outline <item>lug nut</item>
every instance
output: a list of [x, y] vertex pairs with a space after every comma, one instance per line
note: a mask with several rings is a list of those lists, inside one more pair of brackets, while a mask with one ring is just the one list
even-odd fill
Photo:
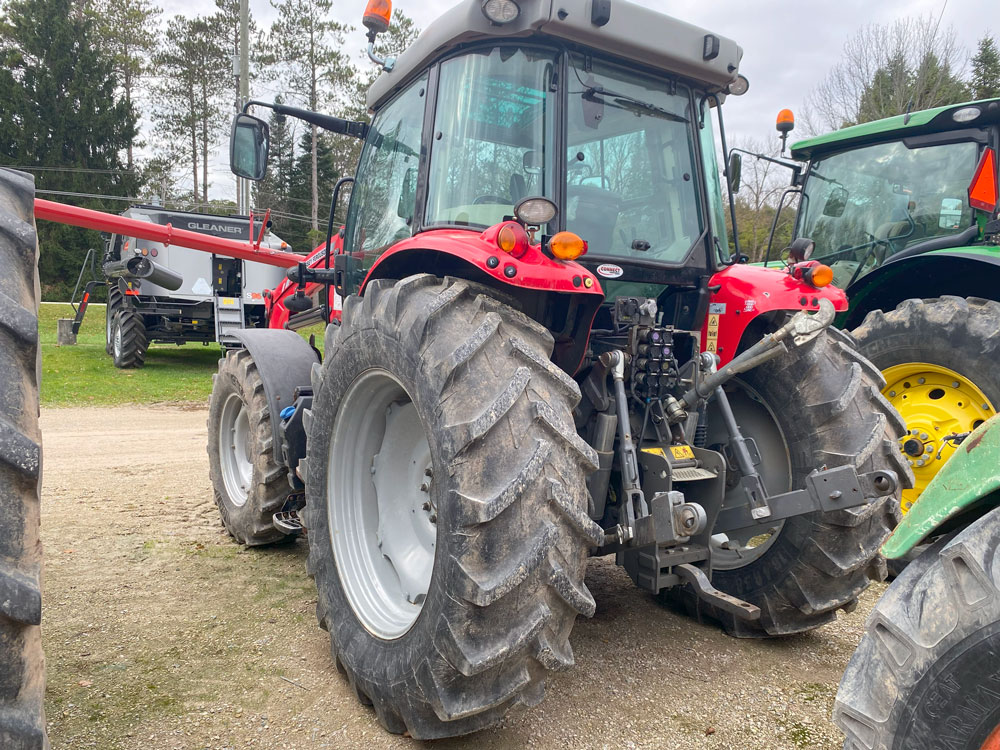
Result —
[[425, 482], [420, 485], [420, 491], [423, 492], [427, 492], [428, 490], [428, 486]]
[[430, 511], [431, 506], [429, 502], [424, 502], [421, 507], [422, 507], [422, 510], [426, 511]]
[[436, 513], [432, 513], [429, 518], [429, 520], [432, 524], [436, 523], [437, 519], [437, 517]]
[[433, 470], [431, 467], [427, 467], [429, 468], [426, 468], [424, 474], [428, 477], [432, 477], [433, 475]]

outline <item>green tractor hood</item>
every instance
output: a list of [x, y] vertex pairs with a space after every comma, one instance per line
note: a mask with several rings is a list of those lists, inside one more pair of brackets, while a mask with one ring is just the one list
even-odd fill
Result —
[[988, 420], [968, 436], [929, 484], [905, 517], [882, 547], [882, 554], [889, 559], [902, 557], [942, 524], [986, 496], [1000, 489], [1000, 414]]

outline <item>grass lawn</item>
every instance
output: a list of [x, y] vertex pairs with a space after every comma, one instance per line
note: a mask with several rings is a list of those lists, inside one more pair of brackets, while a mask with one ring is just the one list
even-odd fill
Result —
[[[153, 344], [149, 347], [144, 368], [124, 370], [114, 367], [111, 357], [105, 353], [105, 305], [96, 303], [89, 307], [75, 346], [57, 347], [57, 319], [74, 317], [70, 304], [47, 303], [40, 306], [39, 328], [42, 345], [42, 371], [41, 400], [43, 406], [77, 406], [140, 403], [188, 402], [206, 404], [212, 388], [212, 374], [217, 370], [220, 348], [215, 342], [207, 346], [197, 343], [183, 345]], [[323, 350], [323, 325], [317, 324], [299, 331], [306, 338], [315, 333], [316, 347]]]
[[43, 406], [75, 406], [167, 402], [189, 402], [206, 403], [212, 387], [212, 373], [216, 371], [221, 348], [216, 344], [205, 346], [195, 343], [180, 346], [163, 344], [150, 345], [144, 368], [123, 370], [114, 367], [111, 357], [105, 353], [105, 305], [94, 304], [88, 309], [75, 346], [60, 347], [56, 345], [58, 318], [74, 316], [70, 304], [41, 304], [40, 309], [39, 328], [42, 345], [42, 371], [41, 400]]

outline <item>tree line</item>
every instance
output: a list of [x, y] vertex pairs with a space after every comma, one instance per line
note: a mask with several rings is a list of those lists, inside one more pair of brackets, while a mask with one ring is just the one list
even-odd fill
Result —
[[[239, 49], [239, 0], [216, 0], [213, 13], [164, 19], [161, 9], [148, 0], [0, 0], [0, 155], [0, 165], [26, 168], [35, 175], [39, 196], [118, 213], [135, 201], [158, 201], [172, 208], [232, 214], [236, 204], [213, 196], [211, 167], [227, 141], [239, 93], [234, 61]], [[331, 19], [333, 0], [271, 0], [277, 17], [267, 30], [250, 18], [251, 97], [362, 119], [367, 116], [363, 95], [378, 72], [362, 55], [363, 36]], [[253, 187], [253, 205], [272, 209], [273, 230], [298, 251], [312, 249], [325, 235], [327, 208], [336, 179], [352, 172], [360, 144], [290, 119], [271, 115], [272, 149], [267, 179]], [[40, 270], [44, 299], [68, 299], [87, 248], [102, 248], [98, 233], [43, 222], [39, 224]], [[378, 39], [382, 54], [399, 54], [419, 33], [412, 20], [396, 9], [390, 31]]]
[[[806, 98], [796, 131], [806, 137], [888, 117], [967, 101], [1000, 97], [1000, 49], [997, 38], [988, 33], [979, 39], [974, 52], [960, 46], [953, 28], [942, 28], [937, 18], [906, 18], [890, 23], [865, 26], [845, 44], [842, 57]], [[767, 161], [743, 156], [742, 185], [734, 200], [741, 251], [753, 261], [764, 260], [773, 222], [776, 230], [771, 245], [772, 258], [790, 243], [797, 204], [794, 194], [781, 201], [790, 180], [790, 171]], [[736, 137], [734, 146], [772, 157], [780, 156], [777, 137], [770, 141]], [[731, 250], [735, 249], [728, 211]], [[774, 221], [780, 203], [780, 216]]]

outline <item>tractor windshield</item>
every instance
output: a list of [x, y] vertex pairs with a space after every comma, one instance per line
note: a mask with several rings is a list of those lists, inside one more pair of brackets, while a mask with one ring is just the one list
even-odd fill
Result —
[[900, 140], [843, 152], [813, 162], [804, 185], [797, 235], [811, 238], [817, 244], [813, 257], [831, 265], [835, 274], [834, 283], [843, 288], [864, 273], [878, 266], [894, 253], [934, 237], [954, 234], [971, 225], [972, 215], [966, 198], [968, 185], [977, 161], [978, 145], [972, 141], [909, 148]]
[[[563, 215], [557, 222], [589, 241], [589, 256], [680, 265], [704, 236], [691, 91], [676, 82], [575, 54], [570, 55], [564, 100], [560, 96], [558, 51], [524, 46], [496, 46], [470, 52], [441, 62], [423, 226], [446, 225], [488, 227], [512, 215], [514, 206], [524, 197], [541, 195], [559, 201]], [[556, 153], [557, 143], [565, 145], [565, 173]], [[565, 117], [558, 117], [559, 101], [568, 102]], [[558, 229], [543, 226], [543, 234]], [[565, 134], [556, 130], [565, 121]]]

